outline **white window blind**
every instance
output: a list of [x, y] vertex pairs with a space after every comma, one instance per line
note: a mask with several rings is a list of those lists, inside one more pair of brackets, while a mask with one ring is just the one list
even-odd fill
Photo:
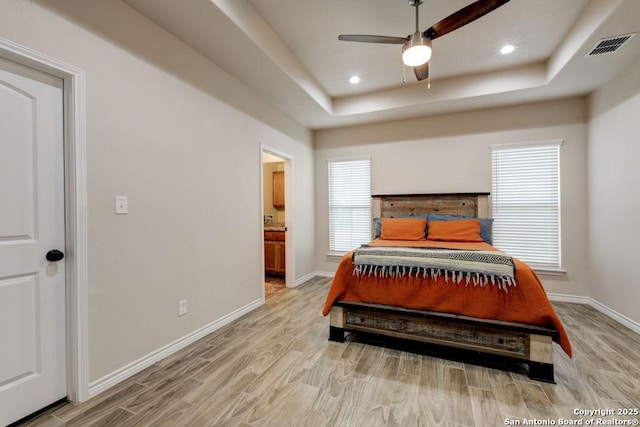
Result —
[[494, 223], [494, 246], [528, 263], [531, 267], [539, 269], [558, 270], [561, 264], [560, 253], [560, 205], [559, 152], [561, 141], [545, 141], [536, 143], [497, 145], [492, 146], [492, 204]]
[[345, 158], [343, 159], [328, 159], [329, 190], [329, 215], [330, 253], [339, 254], [347, 252], [371, 240], [371, 196], [370, 173], [370, 158]]

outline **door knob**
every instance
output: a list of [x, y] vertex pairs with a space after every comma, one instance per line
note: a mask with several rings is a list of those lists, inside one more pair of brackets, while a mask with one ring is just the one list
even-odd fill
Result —
[[62, 260], [64, 257], [64, 253], [56, 249], [52, 250], [50, 250], [46, 255], [46, 259], [49, 261], [54, 262]]

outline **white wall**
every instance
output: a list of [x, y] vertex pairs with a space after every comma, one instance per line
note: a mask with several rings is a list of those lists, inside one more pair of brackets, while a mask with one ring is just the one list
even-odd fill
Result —
[[[0, 4], [0, 36], [86, 70], [89, 255], [89, 325], [90, 381], [96, 380], [232, 312], [260, 300], [263, 274], [260, 187], [261, 143], [293, 155], [293, 222], [296, 278], [315, 271], [314, 245], [313, 152], [310, 132], [278, 112], [229, 75], [120, 1], [48, 0], [3, 0]], [[114, 216], [113, 195], [129, 196], [129, 216]], [[177, 318], [177, 302], [187, 298], [190, 313]], [[221, 155], [230, 161], [218, 162]]]
[[586, 296], [589, 290], [586, 260], [587, 201], [586, 196], [586, 106], [583, 98], [446, 115], [435, 117], [319, 131], [314, 136], [316, 151], [315, 165], [316, 175], [317, 262], [319, 270], [333, 272], [338, 262], [328, 257], [327, 158], [371, 154], [372, 162], [372, 194], [475, 192], [491, 192], [491, 164], [490, 145], [495, 144], [554, 139], [564, 139], [564, 145], [561, 150], [562, 234], [562, 250], [563, 266], [568, 273], [564, 277], [541, 276], [548, 292]]
[[589, 182], [589, 271], [591, 278], [591, 292], [593, 299], [640, 324], [640, 312], [637, 307], [640, 300], [640, 278], [638, 274], [638, 243], [640, 239], [640, 226], [637, 219], [640, 208], [639, 190], [640, 186], [640, 62], [625, 71], [589, 97], [589, 131], [588, 154]]

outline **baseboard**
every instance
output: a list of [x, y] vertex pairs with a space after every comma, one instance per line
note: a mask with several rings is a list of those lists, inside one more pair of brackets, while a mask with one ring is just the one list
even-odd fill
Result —
[[640, 334], [640, 323], [633, 320], [619, 313], [596, 300], [590, 297], [567, 295], [548, 293], [549, 300], [582, 304], [587, 304], [607, 316], [637, 333]]
[[322, 271], [317, 271], [312, 274], [316, 276], [327, 277], [334, 277], [335, 273], [336, 272]]
[[581, 304], [586, 304], [591, 305], [592, 300], [590, 297], [580, 296], [569, 295], [565, 294], [547, 293], [548, 298], [552, 301], [565, 302]]
[[312, 272], [295, 280], [294, 285], [294, 287], [296, 287], [312, 279], [318, 275], [316, 272]]
[[250, 312], [264, 304], [264, 299], [260, 299], [254, 301], [223, 317], [151, 353], [89, 384], [89, 398], [93, 397], [123, 381], [146, 368], [178, 351], [207, 335], [217, 330], [238, 318]]
[[597, 310], [632, 330], [640, 335], [640, 323], [633, 320], [613, 310], [601, 303], [597, 301], [590, 298], [590, 305]]
[[315, 277], [326, 277], [333, 278], [335, 273], [331, 272], [323, 271], [315, 271], [313, 272], [308, 274], [300, 278], [295, 281], [295, 287], [296, 287], [303, 284], [312, 279]]

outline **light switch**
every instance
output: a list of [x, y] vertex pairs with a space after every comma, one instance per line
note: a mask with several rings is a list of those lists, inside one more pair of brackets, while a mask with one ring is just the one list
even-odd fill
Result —
[[115, 196], [115, 213], [119, 215], [126, 214], [128, 214], [128, 200], [127, 196]]

